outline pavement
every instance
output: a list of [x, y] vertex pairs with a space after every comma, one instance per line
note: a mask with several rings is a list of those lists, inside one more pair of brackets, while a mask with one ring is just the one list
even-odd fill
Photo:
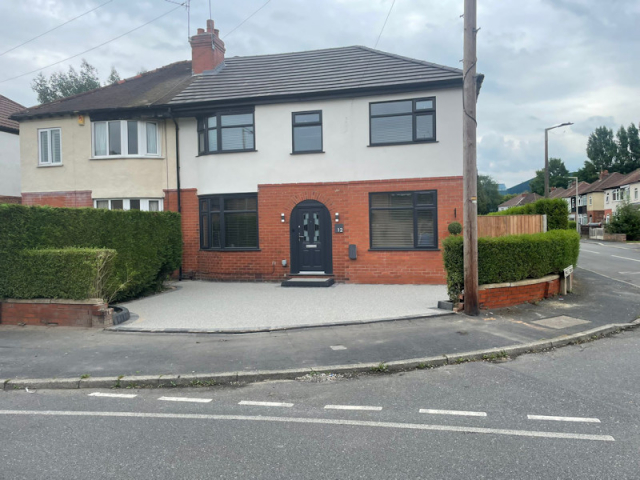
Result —
[[447, 300], [446, 286], [440, 285], [376, 285], [338, 284], [325, 288], [284, 288], [276, 283], [182, 281], [170, 284], [169, 289], [164, 293], [121, 304], [130, 310], [131, 320], [112, 328], [112, 330], [131, 331], [239, 333], [256, 332], [326, 325], [338, 325], [364, 323], [406, 318], [423, 318], [453, 313], [436, 308], [439, 300]]
[[256, 383], [238, 388], [221, 387], [192, 389], [50, 390], [0, 392], [1, 479], [97, 479], [115, 478], [158, 479], [372, 479], [484, 479], [523, 478], [638, 479], [640, 438], [640, 387], [636, 367], [640, 362], [640, 329], [601, 340], [510, 360], [470, 363], [392, 375], [372, 374], [355, 377], [304, 376], [300, 380]]

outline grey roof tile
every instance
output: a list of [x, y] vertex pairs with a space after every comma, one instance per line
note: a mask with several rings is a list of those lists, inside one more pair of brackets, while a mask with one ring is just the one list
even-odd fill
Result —
[[6, 131], [14, 133], [18, 133], [19, 129], [19, 125], [16, 121], [9, 118], [12, 114], [21, 110], [25, 107], [4, 96], [0, 95], [0, 130]]

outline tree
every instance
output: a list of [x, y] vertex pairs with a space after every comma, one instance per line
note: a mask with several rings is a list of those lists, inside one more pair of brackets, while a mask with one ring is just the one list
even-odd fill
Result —
[[599, 172], [595, 166], [590, 160], [586, 160], [584, 164], [583, 168], [579, 169], [577, 173], [577, 176], [580, 182], [584, 181], [590, 183], [591, 183], [599, 179]]
[[634, 170], [629, 148], [629, 139], [627, 130], [622, 125], [616, 133], [616, 143], [617, 149], [614, 169], [619, 172], [625, 174], [629, 173]]
[[484, 175], [478, 175], [477, 180], [477, 207], [479, 215], [486, 215], [487, 213], [497, 211], [498, 204], [502, 203], [502, 197], [499, 192], [498, 185], [490, 176]]
[[627, 129], [627, 133], [629, 149], [629, 153], [630, 161], [632, 165], [630, 172], [640, 167], [640, 135], [638, 129], [632, 122]]
[[629, 200], [625, 199], [621, 205], [619, 205], [610, 222], [607, 226], [607, 230], [611, 233], [623, 233], [627, 235], [627, 240], [640, 240], [640, 211], [637, 206], [630, 204]]
[[[549, 161], [549, 187], [558, 187], [567, 188], [569, 173], [562, 160], [558, 158], [551, 158]], [[545, 170], [536, 170], [536, 176], [530, 183], [531, 192], [544, 196], [544, 186]]]
[[613, 131], [605, 126], [598, 127], [589, 137], [587, 145], [587, 155], [595, 167], [598, 172], [605, 170], [612, 170], [617, 153], [617, 146], [613, 136]]
[[120, 81], [121, 79], [119, 74], [115, 68], [116, 67], [112, 66], [110, 74], [107, 78], [106, 83], [105, 81], [105, 86], [114, 84]]
[[80, 72], [78, 72], [70, 65], [68, 72], [55, 72], [47, 79], [41, 72], [33, 81], [31, 86], [38, 96], [38, 102], [42, 103], [46, 103], [50, 102], [73, 95], [95, 89], [100, 87], [97, 69], [83, 59], [81, 65]]

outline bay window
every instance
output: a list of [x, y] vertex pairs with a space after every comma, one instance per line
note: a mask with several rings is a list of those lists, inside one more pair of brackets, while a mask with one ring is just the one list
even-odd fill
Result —
[[223, 113], [219, 113], [198, 119], [198, 151], [200, 155], [216, 153], [237, 152], [255, 151], [255, 138], [254, 112]]
[[158, 123], [150, 121], [124, 120], [116, 120], [114, 121], [105, 121], [93, 122], [93, 157], [97, 158], [114, 157], [135, 157], [158, 156], [160, 151], [159, 144]]

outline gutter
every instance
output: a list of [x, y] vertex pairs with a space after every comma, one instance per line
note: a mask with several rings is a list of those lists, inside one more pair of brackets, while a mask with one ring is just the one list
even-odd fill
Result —
[[[181, 195], [180, 188], [181, 190], [180, 179], [180, 164], [179, 141], [179, 126], [177, 121], [174, 115], [169, 107], [169, 113], [173, 121], [175, 126], [176, 146], [176, 172], [177, 186], [177, 207], [178, 213], [181, 213]], [[179, 275], [178, 280], [182, 281], [183, 277], [182, 272], [182, 263], [179, 268]]]

